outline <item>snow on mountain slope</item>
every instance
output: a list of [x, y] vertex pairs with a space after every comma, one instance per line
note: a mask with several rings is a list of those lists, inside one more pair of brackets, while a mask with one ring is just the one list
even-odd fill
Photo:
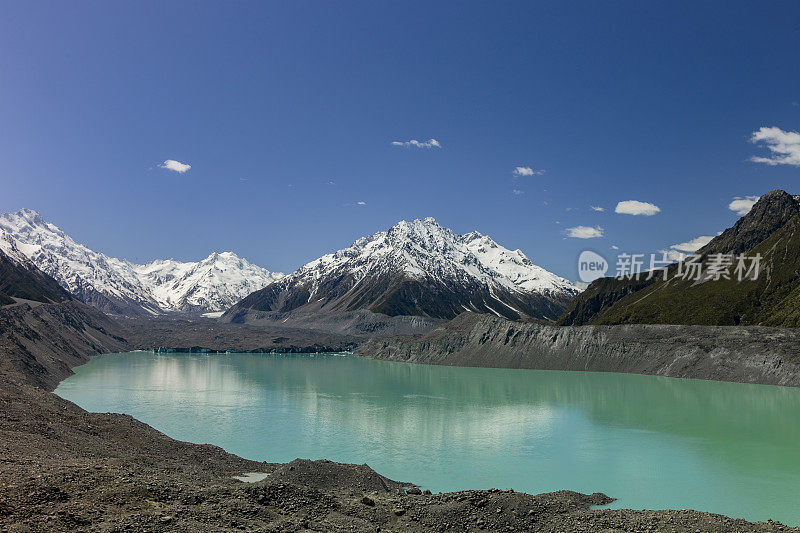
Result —
[[0, 229], [4, 231], [3, 238], [14, 242], [19, 250], [43, 271], [58, 281], [60, 285], [86, 302], [104, 311], [126, 314], [158, 313], [158, 307], [128, 262], [106, 256], [77, 243], [56, 226], [44, 220], [37, 212], [27, 209], [23, 209], [14, 213], [7, 213], [0, 216]]
[[350, 247], [321, 257], [305, 265], [282, 280], [251, 295], [229, 312], [232, 317], [240, 309], [281, 312], [302, 308], [309, 310], [347, 310], [366, 309], [390, 315], [418, 315], [450, 319], [465, 310], [490, 313], [511, 318], [556, 318], [570, 298], [579, 292], [570, 282], [533, 264], [520, 250], [510, 251], [478, 232], [458, 235], [437, 223], [433, 218], [409, 222], [401, 221], [387, 231], [359, 239]]
[[157, 260], [145, 265], [137, 266], [136, 270], [141, 279], [152, 288], [151, 293], [161, 309], [175, 311], [190, 309], [199, 309], [205, 312], [217, 312], [226, 310], [246, 295], [260, 289], [282, 277], [281, 273], [274, 273], [250, 263], [232, 252], [213, 253], [201, 261], [184, 263], [173, 260]]
[[0, 250], [16, 263], [25, 266], [32, 263], [25, 254], [22, 253], [19, 249], [13, 238], [7, 235], [4, 230], [0, 228]]
[[0, 305], [14, 304], [19, 299], [48, 303], [63, 302], [71, 300], [72, 296], [61, 287], [52, 277], [48, 276], [35, 266], [16, 246], [13, 242], [0, 238]]
[[214, 253], [202, 261], [185, 263], [172, 260], [158, 261], [142, 265], [104, 255], [76, 242], [56, 226], [46, 221], [36, 212], [29, 209], [23, 209], [17, 212], [0, 215], [0, 240], [4, 249], [13, 246], [42, 270], [57, 280], [60, 285], [83, 300], [106, 312], [122, 314], [159, 314], [165, 312], [220, 312], [251, 292], [278, 279], [282, 276], [253, 265], [230, 252], [220, 254]]
[[481, 264], [499, 273], [504, 284], [510, 288], [531, 292], [558, 292], [565, 291], [571, 293], [578, 289], [566, 279], [560, 277], [533, 263], [519, 249], [511, 251], [497, 244], [491, 237], [482, 235], [476, 231], [463, 236], [464, 244], [479, 260]]
[[520, 292], [555, 293], [565, 292], [577, 293], [576, 289], [569, 281], [533, 264], [520, 250], [511, 251], [495, 243], [490, 237], [474, 232], [461, 236], [438, 224], [434, 219], [429, 217], [423, 220], [401, 221], [386, 232], [381, 232], [358, 240], [351, 247], [322, 257], [309, 263], [287, 277], [287, 279], [309, 279], [314, 285], [314, 280], [323, 279], [333, 273], [344, 270], [358, 278], [378, 272], [398, 269], [413, 279], [433, 278], [442, 281], [463, 281], [477, 279], [492, 288], [506, 288]]

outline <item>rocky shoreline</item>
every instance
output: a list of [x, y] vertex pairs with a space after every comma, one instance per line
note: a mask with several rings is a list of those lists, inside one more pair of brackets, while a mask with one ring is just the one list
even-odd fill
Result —
[[[406, 483], [391, 481], [363, 465], [344, 465], [323, 461], [297, 460], [287, 464], [258, 463], [234, 456], [215, 446], [178, 442], [127, 415], [89, 413], [49, 392], [76, 366], [86, 362], [91, 355], [136, 347], [112, 321], [83, 304], [74, 302], [0, 309], [0, 451], [0, 531], [235, 531], [244, 530], [287, 531], [783, 531], [790, 529], [775, 522], [757, 523], [694, 511], [592, 510], [592, 506], [612, 501], [604, 494], [585, 495], [566, 491], [536, 495], [517, 493], [511, 490], [479, 490], [427, 495]], [[263, 481], [247, 484], [233, 478], [248, 471], [269, 474]]]
[[780, 328], [647, 325], [585, 326], [551, 326], [529, 323], [514, 322], [487, 315], [464, 313], [452, 321], [424, 335], [375, 338], [358, 346], [357, 353], [371, 358], [406, 362], [443, 365], [634, 373], [674, 377], [789, 386], [800, 386], [800, 330]]

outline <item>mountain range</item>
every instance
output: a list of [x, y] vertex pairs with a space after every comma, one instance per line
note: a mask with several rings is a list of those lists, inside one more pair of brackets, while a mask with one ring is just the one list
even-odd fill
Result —
[[321, 320], [330, 324], [348, 320], [367, 332], [387, 327], [374, 317], [404, 318], [402, 329], [413, 332], [452, 318], [465, 311], [490, 314], [514, 320], [554, 320], [561, 325], [606, 324], [663, 324], [800, 326], [800, 198], [779, 189], [763, 195], [747, 214], [696, 253], [700, 267], [707, 270], [718, 253], [761, 257], [758, 278], [738, 280], [731, 263], [717, 279], [680, 277], [675, 274], [688, 268], [684, 261], [667, 267], [667, 278], [657, 276], [632, 279], [600, 278], [581, 293], [572, 283], [532, 263], [521, 251], [506, 249], [478, 231], [459, 235], [430, 218], [399, 222], [387, 230], [356, 240], [352, 246], [320, 257], [285, 277], [252, 264], [230, 252], [214, 253], [199, 262], [160, 260], [142, 265], [98, 253], [75, 241], [36, 212], [26, 209], [0, 216], [0, 305], [11, 304], [20, 299], [49, 302], [69, 301], [73, 296], [106, 312], [128, 315], [156, 315], [168, 313], [215, 314], [230, 322], [242, 322], [254, 318], [286, 321], [289, 316], [296, 324], [311, 327]]
[[687, 279], [675, 275], [678, 271], [687, 272], [689, 268], [684, 261], [668, 268], [666, 281], [661, 275], [639, 279], [603, 278], [595, 281], [573, 301], [558, 323], [562, 325], [611, 324], [757, 325], [783, 327], [800, 327], [800, 198], [781, 190], [775, 190], [763, 195], [747, 214], [697, 252], [699, 259], [695, 260], [705, 273], [719, 254], [743, 255], [747, 258], [760, 257], [759, 275], [752, 279], [739, 279], [735, 272], [738, 260], [724, 269], [717, 279], [705, 276], [698, 279]]
[[78, 243], [52, 223], [45, 221], [38, 212], [28, 209], [22, 209], [16, 212], [0, 215], [0, 244], [9, 256], [23, 257], [57, 281], [59, 285], [83, 301], [105, 312], [123, 315], [156, 315], [168, 313], [220, 313], [244, 297], [282, 277], [281, 273], [274, 273], [250, 263], [232, 252], [214, 253], [199, 262], [183, 262], [172, 260], [158, 260], [142, 265], [107, 256]]
[[390, 316], [421, 316], [442, 319], [450, 319], [465, 311], [488, 313], [512, 319], [556, 319], [579, 290], [568, 281], [534, 264], [519, 250], [511, 251], [499, 245], [489, 237], [476, 232], [459, 235], [430, 218], [408, 222], [403, 220], [389, 229], [355, 241], [352, 246], [323, 256], [303, 266], [291, 274], [246, 297], [223, 315], [231, 320], [241, 320], [250, 312], [317, 314], [366, 310]]

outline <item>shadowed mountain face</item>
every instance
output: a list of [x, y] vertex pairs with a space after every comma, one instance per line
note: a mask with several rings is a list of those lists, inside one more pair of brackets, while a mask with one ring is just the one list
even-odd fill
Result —
[[48, 303], [66, 302], [72, 300], [72, 296], [59, 286], [57, 282], [42, 272], [10, 243], [6, 243], [0, 247], [0, 305], [6, 305], [15, 303], [15, 298]]
[[465, 311], [488, 313], [513, 319], [554, 319], [562, 312], [568, 302], [578, 291], [571, 283], [533, 264], [520, 250], [512, 251], [497, 244], [489, 237], [476, 232], [458, 235], [429, 218], [410, 222], [402, 221], [388, 230], [358, 240], [351, 247], [316, 259], [283, 279], [249, 295], [225, 314], [228, 319], [239, 319], [250, 310], [283, 313], [294, 311], [323, 312], [348, 312], [366, 310], [391, 316], [420, 316], [449, 319]]
[[674, 277], [679, 268], [686, 269], [686, 262], [670, 267], [667, 281], [657, 276], [650, 280], [620, 280], [608, 277], [595, 281], [575, 299], [558, 322], [563, 325], [643, 323], [724, 325], [761, 325], [783, 327], [800, 327], [800, 205], [797, 198], [781, 190], [775, 190], [761, 197], [751, 211], [697, 252], [705, 271], [713, 259], [712, 254], [744, 254], [749, 257], [761, 254], [760, 271], [757, 279], [738, 280], [735, 273], [736, 261], [725, 272], [731, 279], [682, 279]]

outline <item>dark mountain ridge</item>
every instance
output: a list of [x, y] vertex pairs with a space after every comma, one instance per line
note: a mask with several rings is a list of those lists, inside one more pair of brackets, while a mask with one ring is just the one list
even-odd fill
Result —
[[800, 205], [797, 198], [780, 189], [763, 195], [748, 213], [698, 251], [699, 261], [705, 271], [717, 254], [743, 254], [749, 258], [760, 256], [760, 270], [756, 279], [737, 279], [735, 261], [720, 279], [686, 279], [676, 276], [679, 270], [686, 272], [686, 261], [669, 267], [667, 281], [658, 275], [649, 280], [643, 275], [639, 280], [629, 279], [603, 278], [594, 282], [574, 300], [558, 321], [559, 325], [614, 324], [758, 325], [780, 327], [800, 327]]

